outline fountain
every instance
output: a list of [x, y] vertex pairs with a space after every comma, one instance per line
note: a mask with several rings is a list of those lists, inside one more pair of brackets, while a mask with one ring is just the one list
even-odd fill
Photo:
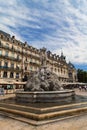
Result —
[[[46, 49], [42, 49], [41, 52], [41, 65], [40, 69], [36, 72], [29, 75], [29, 79], [27, 82], [25, 88], [24, 86], [24, 91], [22, 91], [16, 92], [16, 101], [14, 97], [13, 101], [5, 101], [0, 103], [0, 111], [5, 112], [5, 115], [12, 117], [12, 118], [20, 120], [36, 126], [53, 122], [60, 120], [65, 119], [68, 117], [73, 117], [75, 114], [76, 116], [82, 113], [87, 112], [87, 99], [86, 97], [83, 101], [83, 98], [79, 96], [78, 95], [76, 99], [75, 93], [74, 90], [67, 90], [63, 89], [63, 88], [60, 81], [59, 80], [57, 75], [50, 71], [50, 69], [47, 65]], [[72, 98], [74, 98], [75, 96], [75, 99]]]
[[30, 79], [27, 82], [23, 92], [17, 92], [16, 95], [16, 100], [20, 102], [32, 102], [30, 103], [35, 102], [39, 102], [43, 103], [50, 102], [59, 102], [63, 101], [72, 100], [73, 96], [74, 98], [75, 92], [72, 90], [64, 90], [62, 86], [60, 81], [59, 81], [58, 77], [55, 73], [51, 72], [48, 66], [47, 65], [47, 59], [46, 50], [44, 47], [41, 51], [41, 65], [40, 69], [36, 72], [32, 74], [30, 74], [28, 78]]

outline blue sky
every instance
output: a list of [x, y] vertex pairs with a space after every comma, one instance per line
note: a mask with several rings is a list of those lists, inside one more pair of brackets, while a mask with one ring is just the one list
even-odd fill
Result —
[[17, 39], [23, 41], [23, 42], [27, 41], [29, 45], [31, 45], [37, 48], [45, 47], [49, 50], [56, 54], [60, 55], [61, 51], [61, 47], [63, 52], [66, 57], [67, 62], [70, 61], [74, 64], [76, 68], [80, 68], [84, 70], [87, 70], [87, 0], [8, 0], [7, 2], [4, 0], [0, 0], [0, 30], [6, 31], [8, 33], [12, 35], [15, 35]]

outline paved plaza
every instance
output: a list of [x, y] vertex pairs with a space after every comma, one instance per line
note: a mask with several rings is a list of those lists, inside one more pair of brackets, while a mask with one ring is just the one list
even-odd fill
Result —
[[[76, 116], [72, 118], [64, 120], [58, 121], [53, 123], [40, 126], [33, 126], [29, 124], [15, 120], [4, 116], [0, 115], [0, 129], [3, 130], [46, 130], [44, 129], [51, 130], [87, 130], [87, 113], [84, 114], [79, 116]], [[78, 90], [76, 90], [76, 93], [82, 95], [87, 96], [87, 92], [82, 91], [84, 92], [82, 92]], [[1, 96], [1, 98], [8, 98], [9, 96], [11, 97], [15, 95], [13, 94], [14, 95], [9, 95]]]
[[24, 123], [16, 120], [14, 120], [10, 118], [2, 116], [0, 116], [0, 129], [3, 130], [46, 130], [44, 129], [49, 130], [87, 130], [87, 114], [85, 114], [85, 115], [77, 117], [76, 117], [69, 119], [53, 123], [40, 126], [33, 126], [29, 124]]

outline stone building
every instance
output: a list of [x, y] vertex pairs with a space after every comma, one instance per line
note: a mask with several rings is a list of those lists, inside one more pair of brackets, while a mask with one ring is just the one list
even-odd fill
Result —
[[[15, 38], [15, 36], [12, 36], [11, 38], [10, 34], [6, 33], [2, 31], [0, 31], [0, 81], [3, 80], [10, 82], [18, 81], [22, 81], [23, 78], [27, 76], [31, 73], [38, 70], [41, 65], [41, 56], [42, 54], [43, 58], [46, 58], [46, 64], [52, 72], [56, 73], [61, 81], [66, 82], [75, 82], [77, 79], [77, 75], [75, 67], [72, 65], [67, 63], [64, 55], [61, 52], [61, 56], [54, 54], [53, 54], [49, 51], [46, 50], [46, 48], [38, 49], [31, 46], [26, 43], [28, 42], [23, 43]], [[45, 55], [46, 57], [43, 56]]]

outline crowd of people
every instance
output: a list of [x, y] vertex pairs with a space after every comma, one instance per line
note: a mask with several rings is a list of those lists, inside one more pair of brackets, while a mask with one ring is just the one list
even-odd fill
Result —
[[79, 88], [80, 91], [87, 91], [87, 86], [85, 85], [80, 85]]
[[69, 85], [64, 85], [63, 88], [66, 89], [75, 89], [76, 88], [80, 90], [81, 91], [87, 91], [87, 85], [85, 84], [67, 84]]

